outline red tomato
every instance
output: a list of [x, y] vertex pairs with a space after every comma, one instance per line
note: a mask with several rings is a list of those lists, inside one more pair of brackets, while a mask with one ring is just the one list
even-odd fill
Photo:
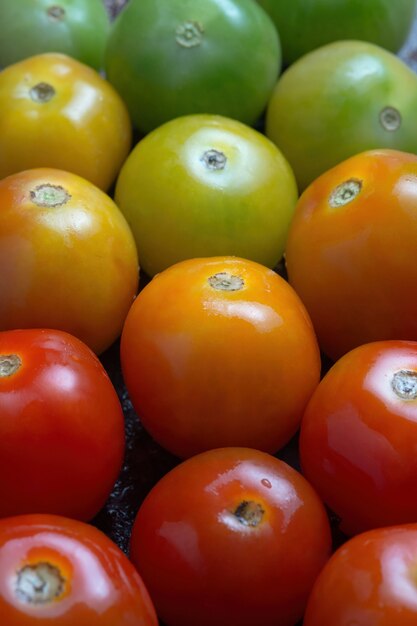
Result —
[[128, 315], [122, 334], [121, 349], [122, 367], [128, 391], [145, 427], [160, 444], [178, 456], [185, 457], [213, 448], [232, 445], [246, 446], [273, 452], [283, 446], [297, 430], [306, 404], [319, 380], [320, 372], [320, 356], [311, 323], [301, 302], [289, 285], [273, 271], [253, 262], [233, 257], [186, 260], [175, 265], [156, 276], [135, 301]]
[[324, 568], [315, 585], [309, 601], [304, 621], [304, 626], [414, 626], [417, 622], [417, 595], [416, 574], [417, 552], [417, 524], [374, 530], [363, 534], [351, 540], [338, 550]]
[[416, 495], [417, 471], [417, 342], [389, 341], [377, 342], [359, 347], [339, 360], [323, 379], [309, 402], [302, 423], [300, 442], [300, 452], [303, 471], [326, 503], [341, 519], [341, 527], [348, 535], [381, 526], [417, 521], [417, 500]]
[[380, 150], [360, 154], [340, 164], [316, 180], [301, 197], [290, 230], [286, 252], [287, 267], [290, 282], [302, 299], [310, 314], [323, 350], [334, 359], [354, 348], [367, 342], [391, 339], [417, 340], [417, 266], [415, 262], [417, 235], [417, 156], [396, 151]]
[[54, 513], [85, 520], [91, 519], [105, 503], [121, 468], [124, 450], [124, 422], [122, 410], [116, 393], [102, 365], [92, 352], [77, 339], [63, 332], [44, 330], [20, 330], [0, 333], [0, 517], [29, 513]]
[[3, 626], [157, 626], [157, 620], [151, 601], [140, 577], [124, 554], [103, 534], [91, 526], [65, 518], [46, 515], [29, 515], [0, 520], [0, 614]]
[[262, 452], [241, 448], [226, 448], [207, 452], [186, 461], [167, 474], [150, 492], [139, 511], [132, 534], [131, 556], [149, 589], [159, 615], [168, 626], [292, 626], [302, 614], [311, 586], [330, 554], [330, 531], [325, 509], [313, 490], [303, 477], [283, 462]]

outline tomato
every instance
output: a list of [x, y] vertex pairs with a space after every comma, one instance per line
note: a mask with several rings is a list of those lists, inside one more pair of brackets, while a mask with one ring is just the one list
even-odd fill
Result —
[[194, 457], [178, 466], [164, 477], [150, 492], [139, 510], [132, 533], [131, 556], [151, 594], [158, 614], [168, 626], [288, 626], [293, 626], [301, 616], [312, 584], [330, 554], [330, 534], [328, 520], [323, 506], [311, 487], [297, 472], [280, 460], [256, 450], [233, 448], [214, 450]]
[[123, 374], [133, 404], [145, 427], [161, 445], [178, 456], [185, 457], [216, 447], [238, 445], [274, 452], [285, 444], [296, 431], [308, 400], [318, 383], [320, 374], [320, 359], [316, 339], [309, 319], [301, 302], [287, 282], [272, 271], [255, 263], [237, 258], [217, 257], [185, 261], [169, 268], [154, 278], [137, 297], [126, 319], [121, 342], [121, 358]]
[[417, 524], [375, 530], [363, 534], [351, 540], [337, 551], [324, 568], [317, 581], [310, 598], [303, 626], [354, 626], [415, 626], [417, 619], [417, 593], [415, 581], [415, 575], [417, 560]]
[[102, 67], [105, 45], [109, 30], [109, 21], [103, 2], [99, 0], [43, 0], [19, 0], [0, 3], [0, 66], [6, 66], [39, 53], [48, 52], [59, 52], [64, 53], [97, 69]]
[[417, 294], [413, 286], [417, 284], [417, 269], [414, 262], [417, 233], [416, 213], [417, 209], [417, 156], [385, 150], [360, 154], [339, 165], [314, 182], [301, 198], [290, 231], [286, 252], [287, 267], [290, 282], [302, 299], [311, 316], [323, 350], [334, 359], [351, 349], [364, 343], [386, 339], [406, 339], [417, 340]]
[[123, 413], [116, 393], [98, 358], [78, 339], [59, 330], [19, 330], [0, 333], [0, 517], [30, 513], [54, 513], [89, 521], [101, 509], [110, 493], [121, 469], [124, 451], [124, 424]]
[[86, 524], [61, 517], [49, 515], [27, 515], [0, 520], [0, 615], [7, 626], [101, 626], [157, 626], [157, 620], [152, 603], [140, 577], [125, 555], [101, 532]]
[[[266, 135], [277, 144], [292, 166], [301, 189], [303, 189], [322, 173], [347, 158], [360, 152], [376, 148], [390, 148], [417, 153], [417, 120], [415, 113], [417, 106], [417, 77], [414, 72], [395, 56], [377, 46], [362, 42], [349, 41], [331, 44], [307, 55], [288, 70], [278, 82], [268, 106], [266, 125]], [[397, 3], [394, 10], [398, 13]]]
[[281, 57], [279, 38], [270, 17], [252, 0], [131, 0], [115, 21], [107, 46], [105, 63], [107, 75], [127, 103], [134, 123], [144, 133], [173, 118], [192, 113], [213, 113], [231, 117], [250, 124], [254, 123], [265, 107], [280, 71]]
[[303, 418], [300, 441], [300, 455], [303, 472], [327, 504], [340, 518], [340, 528], [349, 535], [377, 527], [417, 521], [417, 504], [415, 493], [417, 478], [416, 448], [417, 444], [417, 342], [386, 341], [366, 344], [345, 355], [329, 371], [313, 394]]
[[216, 116], [195, 115], [182, 117], [167, 123], [154, 131], [139, 143], [125, 162], [117, 182], [115, 198], [131, 227], [135, 237], [142, 268], [151, 276], [177, 262], [189, 258], [230, 254], [251, 259], [271, 267], [275, 266], [282, 256], [290, 223], [298, 196], [294, 175], [285, 159], [275, 145], [258, 132], [236, 121]]
[[120, 334], [125, 318], [136, 293], [138, 282], [138, 266], [136, 250], [132, 234], [122, 215], [112, 200], [92, 184], [73, 174], [52, 169], [36, 169], [17, 174], [0, 180], [0, 330], [19, 328], [57, 328], [74, 334], [99, 353], [109, 346]]
[[0, 178], [24, 170], [39, 167], [51, 167], [71, 171], [89, 180], [102, 189], [107, 189], [114, 180], [130, 149], [131, 141], [131, 125], [126, 107], [111, 85], [92, 69], [63, 54], [46, 53], [32, 57], [8, 67], [0, 73]]
[[363, 2], [356, 0], [279, 0], [258, 0], [259, 4], [264, 8], [273, 20], [280, 34], [282, 44], [284, 61], [288, 64], [292, 63], [307, 52], [331, 42], [342, 40], [362, 40], [372, 42], [396, 53], [405, 42], [411, 27], [416, 6], [416, 0], [398, 0], [394, 3], [390, 0], [367, 0]]

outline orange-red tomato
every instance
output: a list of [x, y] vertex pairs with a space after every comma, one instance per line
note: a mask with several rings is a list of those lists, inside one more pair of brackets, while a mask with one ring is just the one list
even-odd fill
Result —
[[126, 107], [114, 88], [95, 71], [83, 64], [63, 54], [47, 53], [31, 57], [10, 66], [0, 73], [0, 178], [28, 169], [43, 167], [50, 167], [71, 171], [89, 180], [104, 190], [108, 189], [116, 177], [130, 149], [131, 143], [131, 124]]
[[417, 520], [416, 486], [417, 482], [417, 342], [387, 341], [364, 345], [345, 355], [331, 369], [316, 389], [307, 407], [302, 423], [300, 442], [300, 453], [303, 472], [327, 504], [340, 518], [340, 526], [344, 532], [351, 534], [382, 526], [411, 522]]
[[157, 626], [157, 620], [152, 603], [140, 577], [125, 555], [101, 532], [89, 525], [61, 517], [45, 515], [27, 515], [0, 520], [0, 617], [5, 626]]
[[323, 506], [314, 491], [301, 475], [280, 460], [255, 450], [230, 448], [214, 450], [198, 455], [176, 467], [151, 490], [140, 509], [132, 533], [131, 556], [151, 593], [157, 612], [168, 626], [293, 626], [301, 616], [312, 584], [329, 556], [331, 544], [328, 519]]
[[118, 337], [137, 290], [138, 280], [138, 263], [136, 249], [132, 234], [123, 216], [109, 197], [89, 182], [73, 174], [57, 170], [39, 169], [23, 172], [3, 179], [0, 184], [0, 330], [23, 328], [55, 328], [66, 331], [80, 338], [96, 352], [100, 353]]
[[309, 601], [303, 626], [414, 626], [417, 622], [417, 596], [416, 575], [417, 553], [417, 524], [387, 528], [370, 531], [352, 539], [337, 551], [324, 568], [315, 585]]
[[128, 391], [145, 427], [160, 444], [181, 458], [212, 448], [231, 445], [247, 446], [274, 452], [286, 443], [298, 427], [304, 408], [319, 380], [320, 360], [316, 339], [308, 316], [300, 300], [286, 281], [272, 271], [257, 263], [233, 257], [215, 257], [181, 262], [157, 275], [138, 296], [129, 313], [122, 333], [121, 350], [122, 367]]
[[300, 296], [310, 314], [322, 348], [334, 360], [354, 347], [373, 341], [389, 339], [417, 339], [417, 266], [415, 262], [417, 235], [417, 156], [390, 150], [379, 150], [360, 154], [340, 164], [316, 180], [301, 197], [290, 230], [286, 252], [287, 267], [290, 282]]

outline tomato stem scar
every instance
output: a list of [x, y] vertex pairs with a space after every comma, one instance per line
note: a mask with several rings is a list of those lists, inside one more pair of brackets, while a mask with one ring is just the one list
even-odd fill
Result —
[[202, 26], [199, 22], [191, 21], [187, 21], [177, 27], [176, 32], [176, 39], [177, 43], [183, 47], [189, 48], [201, 45], [202, 37], [204, 30]]
[[417, 397], [417, 372], [412, 370], [400, 370], [395, 372], [391, 381], [391, 385], [393, 390], [397, 396], [403, 399], [408, 400], [415, 400]]
[[233, 513], [239, 522], [247, 526], [255, 527], [259, 525], [263, 518], [265, 512], [262, 506], [258, 503], [251, 501], [243, 500], [237, 507]]
[[237, 291], [242, 289], [244, 285], [244, 280], [239, 276], [234, 275], [227, 272], [221, 272], [207, 278], [211, 287], [217, 290], [230, 291]]
[[20, 368], [22, 364], [21, 358], [15, 354], [9, 355], [0, 355], [0, 378], [4, 378], [9, 377], [16, 373]]
[[390, 132], [397, 131], [400, 127], [402, 122], [402, 118], [400, 113], [397, 108], [391, 107], [386, 107], [382, 109], [379, 116], [380, 122], [384, 129]]
[[38, 186], [33, 190], [30, 191], [30, 197], [33, 203], [41, 207], [52, 208], [64, 205], [71, 197], [71, 196], [66, 189], [59, 185], [43, 184]]
[[41, 103], [45, 103], [51, 100], [55, 94], [55, 89], [49, 84], [44, 82], [40, 82], [31, 88], [29, 93], [31, 98], [34, 102]]
[[62, 7], [58, 5], [53, 5], [48, 8], [47, 11], [48, 16], [55, 20], [61, 20], [65, 15], [65, 9]]
[[41, 562], [34, 565], [27, 565], [17, 572], [16, 594], [23, 603], [44, 604], [49, 603], [58, 598], [63, 594], [65, 587], [65, 580], [58, 569], [46, 562]]
[[211, 149], [206, 151], [205, 151], [200, 159], [200, 161], [204, 163], [207, 168], [211, 170], [222, 170], [225, 168], [227, 161], [226, 155], [222, 152], [215, 149]]
[[329, 198], [329, 205], [333, 208], [337, 208], [345, 205], [351, 202], [358, 196], [361, 191], [363, 182], [361, 180], [352, 178], [337, 186], [332, 192]]

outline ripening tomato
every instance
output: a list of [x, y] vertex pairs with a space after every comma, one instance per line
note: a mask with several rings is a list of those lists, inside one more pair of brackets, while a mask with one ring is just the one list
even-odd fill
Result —
[[274, 452], [285, 444], [296, 431], [308, 400], [319, 381], [320, 371], [320, 355], [310, 320], [300, 300], [286, 281], [272, 271], [256, 263], [231, 256], [183, 261], [157, 275], [137, 297], [127, 317], [121, 340], [121, 359], [123, 373], [132, 402], [145, 427], [161, 445], [178, 456], [185, 457], [216, 447], [239, 445]]
[[131, 143], [131, 125], [126, 107], [111, 85], [94, 70], [63, 54], [46, 53], [31, 57], [8, 67], [0, 73], [0, 178], [28, 169], [43, 167], [63, 169], [79, 175], [105, 190], [110, 187], [130, 149]]
[[195, 115], [179, 118], [165, 124], [140, 141], [123, 166], [117, 182], [115, 198], [132, 229], [143, 268], [150, 276], [179, 261], [189, 258], [223, 255], [234, 255], [253, 260], [273, 268], [282, 256], [290, 223], [298, 196], [295, 178], [287, 162], [275, 145], [258, 132], [236, 121], [219, 116]]
[[49, 515], [26, 515], [0, 520], [0, 615], [4, 626], [157, 626], [157, 620], [153, 606], [142, 580], [126, 556], [100, 531], [86, 524], [61, 517]]
[[308, 605], [303, 626], [414, 626], [417, 622], [417, 588], [416, 579], [417, 557], [417, 524], [373, 530], [352, 539], [338, 550], [327, 563], [314, 586]]
[[168, 626], [293, 626], [301, 616], [312, 585], [330, 553], [331, 543], [329, 525], [324, 507], [311, 487], [300, 474], [280, 460], [259, 451], [241, 448], [228, 448], [209, 451], [186, 461], [167, 474], [150, 492], [139, 510], [132, 533], [131, 556], [147, 586], [160, 616]]
[[198, 113], [220, 114], [251, 124], [255, 122], [266, 106], [281, 68], [281, 55], [279, 37], [270, 18], [254, 0], [131, 0], [116, 19], [109, 37], [106, 53], [106, 74], [126, 102], [133, 120], [140, 131], [148, 132], [165, 122], [183, 115]]
[[340, 519], [340, 528], [349, 535], [378, 527], [417, 521], [416, 485], [417, 481], [417, 342], [387, 341], [367, 344], [348, 353], [333, 366], [315, 390], [303, 417], [300, 440], [300, 455], [303, 472], [322, 498]]
[[0, 184], [0, 330], [20, 328], [56, 328], [67, 331], [78, 337], [99, 353], [109, 346], [120, 334], [125, 318], [136, 294], [138, 282], [138, 263], [134, 239], [123, 216], [110, 198], [89, 182], [73, 174], [57, 170], [38, 169], [23, 172], [3, 179]]
[[0, 2], [0, 66], [6, 66], [33, 55], [49, 51], [64, 53], [99, 70], [103, 64], [104, 50], [109, 29], [109, 21], [103, 0], [19, 0], [13, 1]]
[[305, 304], [310, 314], [323, 350], [334, 359], [355, 347], [368, 342], [389, 339], [417, 339], [417, 267], [415, 260], [417, 233], [417, 156], [393, 151], [381, 150], [360, 154], [340, 164], [315, 181], [301, 197], [290, 230], [286, 252], [286, 258], [289, 280]]
[[66, 333], [52, 330], [18, 330], [0, 333], [0, 517], [31, 513], [53, 513], [88, 521], [100, 511], [110, 493], [121, 469], [124, 451], [124, 424], [123, 413], [116, 393], [100, 361], [82, 342]]
[[[269, 102], [266, 121], [266, 133], [279, 147], [294, 170], [299, 186], [302, 190], [322, 173], [351, 156], [366, 150], [388, 148], [417, 153], [417, 76], [401, 59], [374, 44], [356, 41], [343, 41], [327, 45], [305, 56], [287, 70], [278, 82]], [[398, 13], [398, 3], [394, 4], [393, 9]], [[368, 0], [359, 4], [369, 4]]]

